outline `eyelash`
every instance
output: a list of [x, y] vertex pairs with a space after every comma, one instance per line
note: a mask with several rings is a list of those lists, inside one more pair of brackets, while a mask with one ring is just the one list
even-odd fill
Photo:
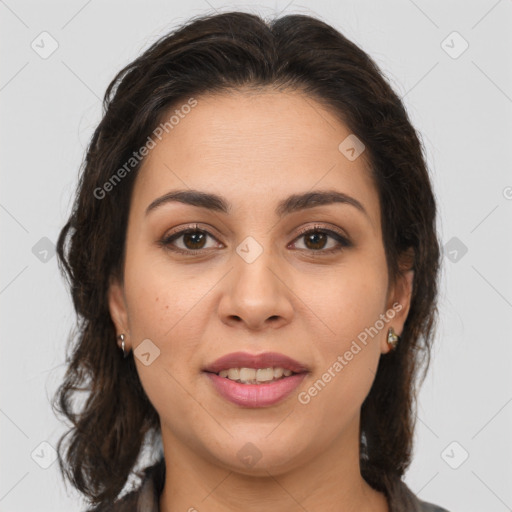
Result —
[[[339, 244], [336, 248], [315, 250], [301, 249], [297, 250], [308, 252], [315, 256], [329, 255], [335, 253], [352, 246], [352, 243], [344, 236], [339, 233], [315, 224], [314, 227], [305, 228], [301, 230], [294, 240], [294, 241], [310, 233], [322, 233], [327, 235], [336, 240]], [[173, 252], [184, 254], [191, 256], [203, 253], [209, 249], [186, 250], [170, 246], [172, 242], [184, 235], [198, 232], [203, 233], [215, 239], [215, 237], [205, 229], [201, 229], [197, 223], [184, 229], [170, 234], [159, 241], [159, 245]]]

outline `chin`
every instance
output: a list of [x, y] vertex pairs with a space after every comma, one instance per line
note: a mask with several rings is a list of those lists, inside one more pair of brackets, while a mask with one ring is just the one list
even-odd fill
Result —
[[261, 436], [249, 436], [230, 438], [229, 448], [224, 441], [216, 445], [221, 451], [215, 450], [209, 453], [214, 460], [228, 470], [241, 474], [253, 476], [264, 476], [284, 474], [304, 463], [307, 459], [306, 450], [297, 443], [297, 439], [290, 437], [286, 439], [271, 435], [267, 437]]

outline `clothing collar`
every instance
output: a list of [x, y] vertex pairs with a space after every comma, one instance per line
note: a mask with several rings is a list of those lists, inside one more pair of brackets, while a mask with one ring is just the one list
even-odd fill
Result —
[[160, 508], [159, 503], [160, 496], [163, 490], [165, 479], [165, 461], [163, 456], [157, 463], [145, 469], [143, 481], [141, 485], [137, 501], [137, 512], [159, 512]]

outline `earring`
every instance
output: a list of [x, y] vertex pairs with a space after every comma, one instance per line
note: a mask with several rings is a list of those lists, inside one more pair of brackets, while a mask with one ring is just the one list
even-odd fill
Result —
[[400, 340], [400, 336], [396, 334], [392, 326], [388, 330], [387, 338], [387, 342], [391, 348], [391, 350], [394, 350]]
[[118, 337], [118, 338], [121, 342], [121, 347], [123, 354], [123, 358], [125, 358], [128, 356], [128, 352], [126, 351], [125, 350], [125, 344], [124, 339], [125, 341], [125, 336], [124, 334], [120, 334]]

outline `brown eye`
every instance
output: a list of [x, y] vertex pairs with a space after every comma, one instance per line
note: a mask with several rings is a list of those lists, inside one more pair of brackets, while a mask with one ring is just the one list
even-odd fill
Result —
[[[303, 230], [302, 232], [289, 247], [313, 254], [326, 255], [340, 251], [345, 248], [353, 246], [347, 238], [336, 232], [325, 228], [318, 227]], [[209, 249], [218, 248], [222, 245], [212, 234], [205, 230], [194, 227], [189, 228], [173, 233], [160, 240], [160, 245], [172, 251], [188, 255], [194, 255], [206, 252]], [[208, 239], [218, 242], [207, 247]], [[303, 247], [297, 247], [298, 241], [303, 239]]]
[[209, 232], [198, 228], [191, 228], [179, 231], [163, 238], [160, 242], [161, 245], [173, 251], [189, 254], [195, 254], [213, 247], [218, 247], [218, 245], [206, 246], [208, 239], [217, 240]]
[[302, 231], [301, 234], [295, 240], [303, 240], [304, 247], [297, 247], [297, 242], [293, 243], [294, 248], [307, 251], [313, 253], [317, 252], [321, 254], [328, 254], [339, 251], [345, 248], [352, 246], [351, 242], [346, 238], [334, 231], [319, 227], [315, 227]]
[[202, 249], [205, 243], [207, 235], [203, 232], [197, 231], [192, 231], [190, 232], [186, 232], [182, 234], [183, 238], [183, 242], [185, 246], [189, 249], [193, 250]]
[[308, 234], [304, 235], [305, 241], [305, 245], [310, 249], [319, 250], [324, 248], [327, 241], [329, 237], [325, 233], [317, 232], [313, 232]]

